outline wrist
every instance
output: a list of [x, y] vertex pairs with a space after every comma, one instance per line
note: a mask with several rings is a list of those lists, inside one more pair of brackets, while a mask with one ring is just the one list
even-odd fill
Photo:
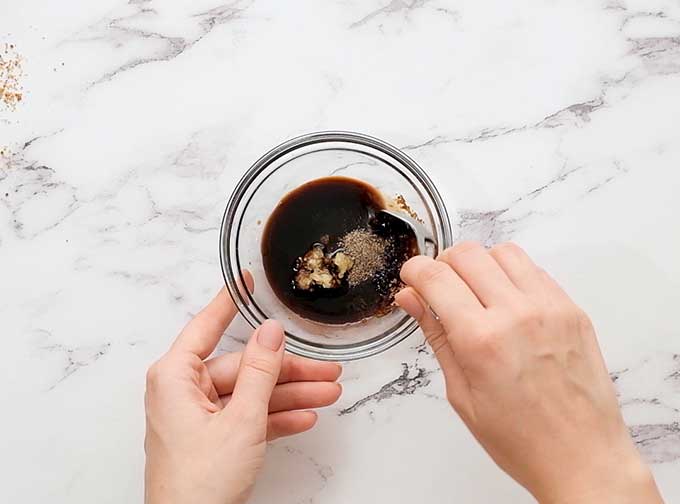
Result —
[[163, 467], [160, 471], [155, 471], [146, 464], [144, 504], [191, 504], [195, 503], [208, 504], [244, 504], [248, 498], [250, 487], [242, 488], [244, 478], [239, 475], [237, 479], [230, 479], [230, 475], [224, 475], [217, 483], [207, 472], [199, 470], [195, 471], [190, 468], [175, 468]]
[[637, 453], [626, 461], [622, 463], [613, 464], [598, 471], [588, 481], [584, 481], [558, 496], [544, 500], [539, 501], [544, 504], [663, 504], [663, 500], [659, 492], [650, 469], [641, 459]]

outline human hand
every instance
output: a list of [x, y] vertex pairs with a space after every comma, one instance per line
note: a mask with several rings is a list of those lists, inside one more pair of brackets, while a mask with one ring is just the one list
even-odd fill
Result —
[[587, 315], [575, 305], [553, 279], [535, 265], [522, 249], [512, 244], [499, 245], [488, 251], [477, 243], [465, 242], [443, 252], [437, 260], [421, 256], [413, 258], [402, 268], [402, 279], [408, 286], [397, 295], [397, 302], [418, 321], [437, 357], [444, 374], [448, 399], [473, 434], [500, 467], [532, 493], [539, 502], [546, 504], [658, 503], [662, 501], [650, 473], [637, 452], [622, 419], [613, 386], [600, 353], [593, 327]]
[[145, 500], [147, 504], [230, 504], [243, 503], [248, 496], [263, 462], [267, 440], [300, 433], [312, 428], [317, 419], [316, 413], [302, 410], [330, 405], [338, 399], [342, 389], [336, 381], [342, 371], [339, 365], [284, 355], [283, 330], [278, 322], [268, 321], [253, 333], [243, 353], [232, 353], [205, 360], [211, 354], [237, 311], [223, 288], [218, 295], [183, 330], [168, 352], [148, 370], [145, 401], [147, 424], [146, 440]]

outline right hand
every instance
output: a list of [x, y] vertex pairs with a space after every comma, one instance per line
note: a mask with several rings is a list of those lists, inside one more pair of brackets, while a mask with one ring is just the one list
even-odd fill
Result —
[[445, 251], [435, 260], [422, 256], [412, 258], [402, 268], [402, 279], [408, 286], [397, 295], [397, 303], [419, 321], [444, 373], [448, 399], [466, 425], [499, 466], [544, 504], [663, 503], [649, 470], [641, 460], [621, 416], [613, 386], [602, 358], [591, 321], [569, 298], [562, 289], [517, 246], [507, 243], [487, 250], [477, 243], [464, 242]]

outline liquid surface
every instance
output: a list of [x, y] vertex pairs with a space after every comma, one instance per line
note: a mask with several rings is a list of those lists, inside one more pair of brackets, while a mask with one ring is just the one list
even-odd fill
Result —
[[[284, 197], [274, 210], [265, 225], [262, 242], [262, 255], [265, 272], [271, 287], [279, 299], [290, 309], [304, 318], [330, 324], [342, 324], [356, 322], [369, 317], [388, 313], [393, 307], [394, 295], [401, 286], [398, 274], [403, 263], [417, 253], [417, 244], [411, 228], [399, 220], [378, 212], [385, 204], [383, 196], [373, 187], [361, 181], [344, 177], [326, 177], [304, 184]], [[352, 270], [339, 281], [334, 281], [331, 289], [315, 285], [304, 290], [297, 281], [303, 256], [316, 246], [322, 248], [329, 258], [343, 251], [343, 238], [357, 230], [371, 233], [386, 242], [377, 272], [359, 283], [350, 283]], [[354, 264], [353, 268], [360, 268], [362, 264]]]

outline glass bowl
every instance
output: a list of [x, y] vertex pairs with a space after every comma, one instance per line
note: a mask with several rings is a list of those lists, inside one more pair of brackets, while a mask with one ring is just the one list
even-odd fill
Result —
[[[220, 258], [223, 275], [229, 292], [241, 314], [254, 329], [267, 319], [277, 319], [283, 324], [286, 334], [286, 348], [292, 353], [320, 360], [343, 361], [358, 359], [378, 354], [403, 340], [417, 329], [417, 323], [398, 307], [386, 315], [344, 325], [331, 325], [306, 320], [292, 311], [279, 300], [268, 283], [261, 256], [261, 238], [267, 219], [285, 194], [305, 183], [323, 177], [340, 175], [365, 181], [380, 190], [388, 200], [400, 195], [431, 231], [437, 243], [425, 253], [434, 257], [441, 250], [452, 244], [451, 226], [445, 206], [433, 183], [421, 168], [403, 152], [387, 143], [363, 134], [348, 132], [316, 132], [291, 139], [272, 149], [253, 164], [240, 181], [231, 196], [223, 217], [220, 236]], [[255, 290], [251, 294], [245, 286], [243, 270], [250, 270], [255, 282]]]

